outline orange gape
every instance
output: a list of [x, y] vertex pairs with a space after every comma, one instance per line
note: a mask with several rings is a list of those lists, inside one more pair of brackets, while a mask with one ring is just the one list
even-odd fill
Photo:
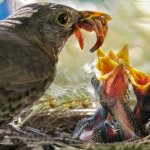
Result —
[[[98, 62], [96, 67], [99, 72], [101, 72], [101, 74], [106, 73], [106, 69], [111, 71], [114, 65], [115, 66], [117, 65], [115, 64], [123, 63], [129, 74], [129, 79], [133, 87], [133, 89], [137, 99], [137, 103], [134, 109], [134, 114], [137, 120], [142, 124], [143, 124], [147, 123], [150, 117], [150, 75], [147, 74], [136, 69], [131, 67], [130, 64], [129, 54], [128, 50], [128, 45], [125, 45], [119, 52], [115, 54], [113, 51], [109, 51], [107, 57], [106, 55], [103, 51], [102, 49], [98, 49], [97, 53], [98, 55]], [[104, 66], [103, 64], [102, 59], [107, 59], [107, 62], [106, 60]], [[104, 71], [103, 66], [105, 69]], [[111, 67], [110, 65], [111, 63]]]

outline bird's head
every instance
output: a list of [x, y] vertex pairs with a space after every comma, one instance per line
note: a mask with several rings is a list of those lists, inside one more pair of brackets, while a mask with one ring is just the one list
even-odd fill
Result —
[[[80, 31], [81, 28], [86, 30], [90, 32], [95, 31], [97, 37], [97, 41], [95, 45], [91, 49], [91, 51], [94, 51], [101, 46], [103, 42], [107, 32], [107, 22], [112, 19], [111, 18], [110, 16], [106, 14], [101, 12], [85, 11], [78, 11], [70, 7], [62, 5], [50, 3], [43, 4], [39, 3], [40, 4], [31, 4], [24, 6], [20, 8], [4, 21], [7, 21], [7, 23], [12, 22], [12, 24], [19, 24], [18, 27], [20, 27], [28, 37], [33, 39], [36, 37], [31, 37], [32, 35], [36, 36], [39, 40], [43, 42], [45, 47], [53, 47], [57, 50], [60, 51], [69, 37], [74, 33], [77, 38], [78, 42], [82, 50], [84, 45], [82, 34]], [[16, 29], [19, 30], [19, 28]]]

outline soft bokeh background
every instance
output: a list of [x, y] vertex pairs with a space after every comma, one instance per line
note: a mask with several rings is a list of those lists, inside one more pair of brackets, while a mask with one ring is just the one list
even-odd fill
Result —
[[[52, 2], [67, 5], [79, 10], [92, 10], [103, 11], [111, 15], [113, 19], [109, 24], [109, 31], [104, 43], [102, 47], [106, 52], [109, 50], [113, 50], [117, 52], [119, 50], [126, 44], [129, 44], [130, 53], [130, 57], [132, 61], [133, 66], [147, 73], [150, 73], [149, 61], [150, 55], [150, 50], [149, 46], [150, 42], [150, 1], [148, 0], [88, 0], [0, 0], [1, 5], [0, 6], [0, 19], [4, 18], [10, 13], [19, 7], [26, 4], [36, 2]], [[57, 75], [54, 83], [51, 87], [50, 93], [56, 94], [56, 95], [64, 91], [65, 91], [66, 87], [73, 89], [84, 85], [87, 89], [90, 89], [90, 79], [93, 73], [93, 63], [96, 59], [96, 54], [91, 54], [88, 50], [95, 42], [95, 33], [88, 33], [83, 30], [85, 41], [85, 50], [81, 51], [77, 42], [74, 36], [71, 37], [64, 47], [63, 51], [60, 55], [59, 61], [57, 69]]]

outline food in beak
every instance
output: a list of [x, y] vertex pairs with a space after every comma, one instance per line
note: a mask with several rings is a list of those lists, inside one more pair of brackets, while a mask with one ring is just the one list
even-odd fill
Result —
[[83, 11], [81, 12], [83, 17], [79, 20], [77, 24], [75, 24], [74, 29], [74, 33], [79, 43], [81, 49], [85, 48], [84, 47], [84, 39], [82, 34], [80, 30], [80, 29], [84, 29], [89, 32], [90, 32], [94, 31], [96, 34], [97, 40], [95, 44], [90, 50], [92, 52], [94, 52], [96, 50], [103, 44], [105, 36], [106, 36], [108, 29], [108, 27], [107, 22], [112, 19], [111, 18], [109, 15], [103, 13], [97, 12]]

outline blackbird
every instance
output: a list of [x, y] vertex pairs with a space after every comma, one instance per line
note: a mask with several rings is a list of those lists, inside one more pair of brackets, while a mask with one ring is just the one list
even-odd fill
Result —
[[4, 123], [10, 119], [22, 109], [37, 100], [43, 95], [45, 91], [50, 85], [54, 79], [56, 70], [56, 65], [58, 60], [58, 56], [68, 38], [74, 33], [76, 36], [82, 50], [84, 45], [83, 38], [80, 29], [82, 28], [90, 32], [95, 31], [97, 38], [95, 45], [91, 49], [92, 52], [101, 46], [103, 42], [107, 32], [107, 23], [111, 18], [110, 16], [104, 13], [99, 12], [85, 11], [78, 11], [72, 8], [62, 5], [51, 3], [37, 3], [35, 4], [31, 4], [21, 7], [7, 18], [1, 21], [0, 22], [0, 106], [0, 124]]

